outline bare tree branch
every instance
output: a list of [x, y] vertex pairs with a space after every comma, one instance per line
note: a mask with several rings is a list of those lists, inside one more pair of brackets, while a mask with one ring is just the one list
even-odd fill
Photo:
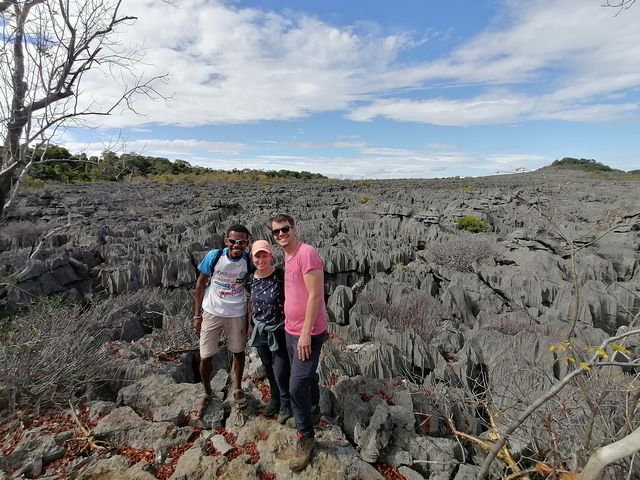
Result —
[[[507, 442], [510, 435], [524, 423], [530, 415], [556, 395], [570, 383], [577, 376], [586, 374], [592, 368], [601, 366], [601, 359], [597, 351], [589, 361], [584, 364], [581, 368], [577, 368], [569, 373], [556, 384], [533, 402], [510, 424], [507, 427], [500, 438], [495, 442], [482, 464], [477, 479], [482, 480], [486, 478], [490, 467], [496, 457]], [[606, 339], [602, 342], [597, 350], [603, 350], [610, 344], [633, 335], [640, 335], [640, 329], [634, 329]]]
[[605, 467], [640, 450], [640, 427], [628, 435], [620, 440], [600, 448], [592, 455], [583, 470], [578, 476], [578, 480], [597, 480], [601, 478], [601, 474]]
[[[0, 215], [11, 206], [11, 201], [20, 185], [20, 181], [37, 161], [28, 154], [50, 142], [57, 128], [86, 117], [110, 115], [119, 107], [134, 111], [133, 98], [139, 94], [153, 99], [164, 98], [154, 87], [155, 82], [164, 80], [162, 75], [145, 78], [138, 73], [142, 58], [138, 51], [126, 48], [118, 39], [117, 33], [121, 28], [134, 22], [136, 17], [121, 14], [122, 0], [15, 0], [0, 2], [0, 11], [4, 28], [1, 40], [3, 45], [0, 61], [0, 107], [1, 117], [0, 132], [3, 142], [0, 158]], [[92, 70], [100, 70], [122, 86], [121, 94], [104, 105], [78, 100], [85, 97], [81, 84], [85, 74]]]

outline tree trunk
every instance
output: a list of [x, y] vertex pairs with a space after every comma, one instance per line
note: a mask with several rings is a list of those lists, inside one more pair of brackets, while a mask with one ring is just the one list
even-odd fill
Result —
[[600, 448], [591, 456], [583, 470], [578, 476], [578, 480], [597, 480], [601, 478], [602, 472], [605, 467], [640, 450], [640, 426], [637, 429], [625, 437], [613, 443]]

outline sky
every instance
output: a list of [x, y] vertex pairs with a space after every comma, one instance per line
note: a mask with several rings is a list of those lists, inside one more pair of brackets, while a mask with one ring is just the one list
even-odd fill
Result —
[[[106, 148], [182, 160], [216, 169], [305, 170], [339, 178], [421, 178], [488, 175], [534, 170], [563, 157], [590, 158], [622, 170], [640, 169], [640, 4], [623, 11], [602, 6], [604, 0], [474, 0], [447, 2], [424, 0], [369, 1], [359, 0], [235, 0], [124, 0], [124, 12], [139, 18], [118, 31], [119, 44], [139, 51], [132, 73], [146, 77], [166, 75], [154, 85], [161, 98], [136, 97], [133, 111], [114, 110], [114, 114], [59, 133], [59, 142], [74, 152], [98, 153]], [[126, 77], [115, 83], [105, 72], [92, 71], [84, 79], [82, 99], [105, 104], [118, 96]]]

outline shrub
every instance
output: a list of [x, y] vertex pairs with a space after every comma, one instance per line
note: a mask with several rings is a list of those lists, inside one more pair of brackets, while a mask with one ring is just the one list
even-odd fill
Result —
[[483, 220], [479, 218], [472, 215], [466, 215], [468, 216], [459, 217], [457, 221], [459, 229], [467, 231], [473, 233], [482, 233], [488, 231], [488, 227], [487, 223]]
[[79, 306], [71, 304], [59, 296], [45, 297], [27, 312], [4, 320], [0, 333], [0, 410], [4, 407], [12, 411], [18, 408], [30, 408], [37, 409], [65, 405], [72, 394], [88, 384], [97, 380], [101, 359], [98, 353], [101, 345], [97, 326], [102, 318], [89, 312], [83, 312]]
[[4, 225], [0, 226], [0, 239], [5, 239], [13, 242], [15, 246], [14, 248], [18, 248], [36, 245], [37, 242], [41, 235], [47, 230], [47, 226], [44, 224], [38, 224], [28, 221], [19, 221], [15, 222], [10, 222]]
[[388, 321], [391, 327], [399, 331], [412, 330], [426, 342], [430, 341], [434, 335], [436, 327], [445, 312], [444, 306], [435, 298], [430, 295], [426, 290], [418, 290], [403, 295], [394, 302], [386, 302], [377, 295], [365, 293], [358, 298], [355, 307], [358, 313], [363, 316], [374, 316]]
[[485, 236], [479, 236], [468, 233], [462, 232], [456, 235], [443, 235], [435, 241], [428, 245], [425, 251], [425, 256], [428, 260], [437, 265], [445, 267], [455, 271], [464, 272], [469, 272], [474, 271], [472, 267], [474, 263], [483, 259], [495, 256], [498, 252], [497, 246], [494, 240]]
[[369, 200], [369, 196], [367, 195], [361, 195], [359, 198], [360, 203], [363, 204], [367, 203]]
[[547, 323], [536, 323], [536, 321], [524, 313], [520, 312], [509, 312], [505, 313], [491, 315], [485, 325], [485, 327], [494, 329], [507, 335], [515, 335], [521, 332], [526, 331], [536, 333], [542, 335], [549, 335], [550, 333]]
[[47, 182], [38, 178], [34, 178], [27, 175], [22, 182], [22, 186], [27, 189], [32, 190], [41, 190], [45, 188]]

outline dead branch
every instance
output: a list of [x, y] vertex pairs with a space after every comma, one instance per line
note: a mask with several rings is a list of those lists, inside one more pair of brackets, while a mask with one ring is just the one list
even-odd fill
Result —
[[69, 441], [74, 447], [73, 449], [76, 454], [81, 454], [90, 451], [88, 452], [106, 453], [112, 449], [111, 445], [106, 442], [100, 440], [96, 440], [91, 430], [81, 422], [76, 413], [75, 408], [70, 399], [69, 401], [71, 414], [73, 419], [81, 433], [80, 435], [77, 435]]
[[[495, 443], [489, 442], [469, 434], [457, 430], [451, 418], [447, 416], [447, 422], [452, 432], [455, 436], [469, 441], [477, 445], [487, 452], [491, 451]], [[514, 460], [505, 443], [496, 456], [507, 465], [513, 473], [519, 475], [514, 478], [521, 478], [528, 479], [528, 476], [522, 470]], [[492, 429], [491, 435], [493, 440], [499, 439], [496, 429]]]
[[578, 480], [597, 480], [601, 478], [601, 474], [605, 467], [640, 450], [640, 427], [639, 427], [631, 433], [620, 440], [600, 448], [594, 452], [589, 459], [586, 465], [582, 471], [578, 476]]
[[509, 436], [525, 422], [527, 418], [543, 405], [558, 394], [563, 389], [577, 376], [586, 374], [592, 368], [601, 366], [601, 358], [597, 352], [598, 350], [602, 351], [610, 344], [627, 337], [640, 334], [640, 329], [635, 329], [606, 339], [602, 342], [596, 352], [589, 361], [584, 363], [582, 367], [577, 368], [569, 373], [555, 385], [526, 408], [505, 430], [501, 437], [495, 442], [481, 466], [478, 476], [479, 480], [485, 479], [492, 463], [501, 451], [508, 440]]

